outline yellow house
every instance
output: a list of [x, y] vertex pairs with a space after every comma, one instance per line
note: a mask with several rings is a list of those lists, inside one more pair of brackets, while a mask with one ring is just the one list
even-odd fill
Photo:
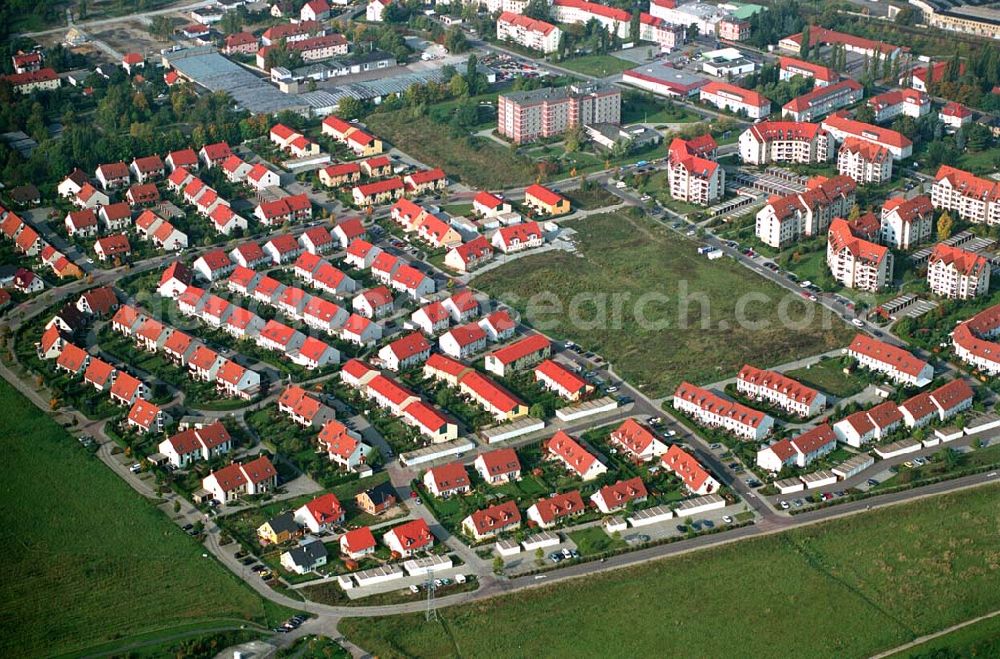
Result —
[[497, 422], [511, 421], [525, 416], [529, 413], [527, 405], [502, 388], [489, 378], [476, 371], [471, 371], [460, 377], [459, 389], [461, 393], [467, 396], [492, 415]]
[[382, 153], [383, 149], [382, 141], [378, 138], [364, 131], [358, 129], [349, 133], [346, 138], [346, 144], [357, 156], [362, 157], [373, 156]]
[[569, 200], [555, 192], [543, 186], [534, 184], [525, 189], [525, 204], [537, 211], [552, 216], [561, 215], [570, 212], [571, 208]]
[[356, 163], [343, 163], [328, 166], [321, 170], [320, 169], [319, 178], [322, 184], [328, 187], [337, 188], [351, 183], [355, 183], [359, 181], [361, 176], [361, 167]]
[[258, 537], [262, 543], [271, 544], [279, 544], [287, 542], [300, 535], [301, 530], [292, 513], [288, 512], [279, 515], [266, 522], [257, 529], [257, 533]]

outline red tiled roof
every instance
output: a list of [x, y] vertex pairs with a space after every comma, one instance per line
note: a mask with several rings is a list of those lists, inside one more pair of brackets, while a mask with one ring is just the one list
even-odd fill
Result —
[[679, 446], [675, 444], [670, 446], [667, 451], [661, 458], [661, 462], [682, 480], [689, 490], [698, 491], [710, 477], [709, 472], [691, 455]]
[[[569, 492], [554, 495], [545, 499], [538, 500], [535, 505], [539, 517], [544, 524], [549, 524], [558, 519], [577, 514], [581, 514], [586, 510], [579, 491], [574, 490]], [[567, 0], [556, 0], [556, 2], [563, 2]]]
[[715, 81], [710, 81], [701, 88], [701, 92], [717, 95], [721, 94], [736, 97], [743, 103], [755, 107], [763, 107], [771, 102], [758, 92], [745, 89], [733, 84]]
[[526, 30], [539, 33], [545, 36], [551, 33], [556, 27], [552, 24], [544, 21], [533, 19], [527, 16], [505, 11], [498, 17], [498, 22], [505, 23], [519, 27]]
[[470, 487], [471, 483], [467, 472], [464, 465], [458, 462], [454, 462], [443, 465], [430, 468], [428, 472], [438, 491], [443, 494], [447, 493], [451, 491]]
[[495, 359], [504, 364], [512, 363], [529, 355], [542, 351], [550, 345], [549, 340], [545, 337], [539, 334], [532, 334], [510, 345], [493, 352], [492, 355]]
[[502, 503], [493, 505], [485, 509], [478, 510], [471, 513], [470, 518], [476, 531], [480, 536], [497, 532], [521, 522], [521, 515], [514, 500], [509, 500]]
[[986, 258], [978, 254], [954, 246], [950, 246], [943, 243], [937, 243], [929, 257], [928, 264], [929, 266], [939, 262], [953, 267], [960, 275], [978, 277], [981, 272], [989, 267]]
[[878, 340], [858, 332], [849, 346], [850, 351], [856, 352], [883, 363], [911, 376], [917, 376], [928, 364], [905, 350]]
[[565, 198], [557, 193], [539, 184], [531, 184], [525, 191], [525, 197], [530, 196], [547, 205], [556, 205], [563, 201]]
[[542, 362], [534, 368], [536, 376], [540, 374], [552, 381], [553, 381], [563, 389], [571, 393], [576, 393], [582, 391], [588, 386], [584, 380], [549, 358]]
[[548, 452], [558, 455], [578, 476], [583, 476], [597, 460], [596, 456], [590, 453], [574, 439], [560, 429], [546, 444]]
[[486, 471], [491, 476], [506, 475], [512, 473], [521, 471], [521, 465], [516, 452], [511, 448], [503, 448], [483, 453], [479, 455], [477, 459], [481, 460]]

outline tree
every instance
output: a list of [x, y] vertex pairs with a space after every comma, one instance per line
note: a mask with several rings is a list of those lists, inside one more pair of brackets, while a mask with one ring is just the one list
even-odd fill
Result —
[[459, 74], [455, 73], [451, 78], [449, 82], [449, 89], [452, 95], [457, 98], [460, 98], [468, 96], [469, 90], [468, 84], [465, 78]]
[[801, 32], [801, 36], [800, 55], [803, 60], [807, 60], [810, 53], [810, 29], [808, 25], [806, 25]]
[[465, 78], [468, 86], [468, 94], [471, 96], [475, 96], [479, 90], [479, 84], [478, 61], [476, 55], [471, 54], [467, 61]]
[[951, 236], [953, 225], [953, 221], [948, 211], [944, 211], [938, 219], [937, 226], [937, 232], [938, 240], [941, 241], [945, 240]]
[[534, 403], [529, 409], [529, 416], [540, 419], [544, 419], [546, 414], [545, 406], [541, 403]]
[[849, 213], [848, 220], [851, 221], [857, 220], [860, 216], [861, 212], [858, 204], [856, 204], [850, 209]]
[[364, 103], [359, 99], [351, 97], [345, 97], [338, 102], [338, 108], [337, 115], [346, 120], [352, 120], [360, 118], [365, 112]]
[[537, 548], [534, 553], [535, 557], [535, 561], [538, 566], [542, 566], [544, 561], [544, 552], [542, 548]]
[[152, 18], [149, 25], [148, 31], [153, 35], [167, 40], [173, 33], [173, 26], [172, 22], [167, 16], [161, 15], [157, 15]]
[[179, 499], [175, 499], [173, 505], [173, 509], [174, 513], [179, 513], [181, 509], [181, 504]]
[[641, 28], [640, 27], [640, 12], [638, 9], [634, 9], [631, 16], [629, 36], [633, 43], [638, 42]]
[[466, 52], [469, 48], [464, 32], [457, 26], [452, 26], [445, 35], [444, 44], [448, 52], [452, 54]]
[[496, 556], [493, 562], [493, 572], [497, 575], [501, 575], [504, 570], [504, 561], [502, 557]]
[[524, 15], [537, 20], [548, 21], [550, 20], [549, 4], [546, 0], [530, 0], [523, 13]]
[[564, 135], [564, 146], [566, 153], [574, 153], [579, 151], [583, 138], [583, 129], [578, 125], [576, 125], [567, 129]]

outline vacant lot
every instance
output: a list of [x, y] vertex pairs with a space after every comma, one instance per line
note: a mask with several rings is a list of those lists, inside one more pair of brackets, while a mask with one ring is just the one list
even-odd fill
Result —
[[764, 368], [847, 344], [852, 334], [838, 318], [755, 275], [727, 258], [711, 261], [696, 253], [697, 244], [645, 218], [635, 219], [623, 214], [602, 214], [569, 225], [579, 232], [581, 257], [559, 252], [524, 257], [475, 278], [475, 285], [518, 309], [527, 322], [556, 336], [571, 339], [611, 361], [617, 374], [641, 386], [647, 394], [661, 396], [671, 393], [682, 379], [706, 384], [735, 374], [745, 362]]
[[406, 109], [375, 114], [365, 118], [372, 131], [406, 153], [429, 165], [441, 167], [452, 176], [472, 186], [489, 189], [526, 185], [533, 182], [537, 175], [535, 167], [526, 159], [517, 157], [511, 150], [490, 139], [479, 137], [472, 138], [451, 136], [448, 125], [436, 123], [427, 117], [415, 117]]
[[838, 358], [823, 359], [810, 367], [787, 372], [787, 376], [827, 394], [841, 398], [845, 398], [861, 392], [867, 385], [864, 376], [864, 372], [855, 371], [854, 375], [847, 375], [843, 372], [844, 364], [842, 360]]
[[267, 624], [270, 607], [213, 560], [202, 558], [203, 548], [140, 497], [51, 420], [2, 381], [0, 385], [0, 404], [6, 412], [0, 426], [0, 446], [6, 466], [0, 511], [0, 536], [4, 550], [4, 568], [0, 583], [0, 654], [7, 656], [49, 656], [77, 652], [118, 639], [161, 631], [166, 635], [181, 627], [250, 621]]
[[559, 66], [585, 75], [604, 77], [620, 73], [635, 66], [635, 63], [609, 55], [588, 55], [566, 60], [559, 62]]
[[[1000, 605], [996, 509], [1000, 502], [1000, 487], [991, 487], [937, 498], [628, 569], [439, 612], [440, 622], [426, 623], [422, 614], [376, 619], [347, 619], [340, 628], [349, 638], [381, 657], [524, 656], [692, 656], [731, 656], [738, 646], [740, 656], [797, 657], [861, 657], [995, 609]], [[762, 634], [760, 629], [809, 630], [805, 633]]]

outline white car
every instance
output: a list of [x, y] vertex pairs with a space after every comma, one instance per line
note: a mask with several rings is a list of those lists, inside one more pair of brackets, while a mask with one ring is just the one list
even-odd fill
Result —
[[140, 472], [142, 468], [140, 464], [139, 463], [135, 463], [129, 467], [130, 472], [134, 474], [138, 473]]
[[852, 324], [859, 328], [863, 328], [864, 326], [864, 322], [857, 318], [855, 318], [851, 320]]

